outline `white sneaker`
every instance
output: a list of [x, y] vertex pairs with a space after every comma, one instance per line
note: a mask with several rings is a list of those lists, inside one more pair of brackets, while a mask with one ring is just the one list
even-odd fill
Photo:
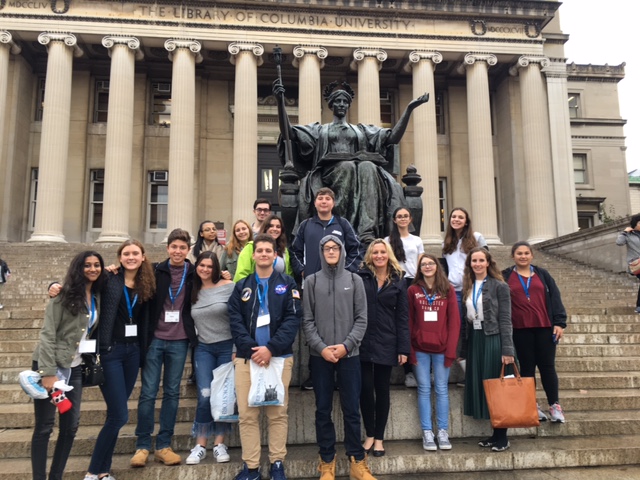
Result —
[[195, 465], [199, 464], [201, 460], [203, 460], [206, 456], [206, 448], [202, 447], [202, 446], [198, 444], [192, 449], [190, 454], [186, 460], [186, 464], [191, 465]]
[[417, 386], [417, 381], [416, 381], [414, 373], [411, 372], [406, 374], [404, 383], [407, 388], [416, 388]]
[[230, 461], [230, 455], [228, 454], [226, 444], [221, 443], [213, 447], [213, 454], [215, 459], [217, 463], [225, 463]]
[[84, 480], [98, 480], [98, 475], [87, 473], [84, 478]]
[[423, 449], [429, 451], [437, 451], [437, 444], [436, 446], [434, 435], [432, 430], [423, 430]]
[[544, 422], [548, 420], [548, 418], [544, 412], [541, 409], [538, 403], [537, 406], [539, 420], [540, 422]]
[[439, 429], [437, 434], [438, 444], [439, 448], [442, 450], [451, 450], [452, 446], [450, 442], [447, 430], [441, 429]]

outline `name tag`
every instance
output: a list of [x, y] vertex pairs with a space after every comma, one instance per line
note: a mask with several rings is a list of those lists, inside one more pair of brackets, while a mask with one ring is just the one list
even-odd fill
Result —
[[165, 314], [165, 322], [170, 323], [178, 323], [180, 319], [180, 312], [178, 311], [166, 311]]
[[125, 325], [125, 337], [136, 337], [137, 335], [137, 326], [136, 324], [128, 325], [129, 324]]
[[475, 318], [473, 321], [473, 326], [474, 330], [482, 330], [482, 322], [479, 318]]
[[96, 340], [94, 339], [86, 339], [80, 341], [79, 347], [78, 349], [79, 353], [95, 353], [96, 351]]
[[424, 314], [424, 321], [427, 322], [436, 322], [437, 320], [437, 312], [435, 311], [425, 311]]
[[264, 314], [266, 315], [259, 315], [257, 321], [257, 327], [260, 327], [271, 324], [270, 323], [270, 315], [268, 314]]

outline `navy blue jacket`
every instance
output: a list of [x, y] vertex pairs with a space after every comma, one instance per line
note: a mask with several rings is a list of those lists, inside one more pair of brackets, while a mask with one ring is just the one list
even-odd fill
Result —
[[[300, 295], [294, 279], [288, 275], [279, 273], [274, 270], [269, 279], [268, 304], [270, 319], [270, 339], [266, 346], [273, 356], [281, 356], [293, 353], [292, 347], [299, 328], [302, 314], [300, 303]], [[254, 273], [238, 282], [228, 302], [228, 309], [232, 336], [237, 349], [236, 356], [239, 358], [250, 359], [253, 353], [252, 348], [258, 346], [255, 337], [256, 324], [260, 307], [257, 294], [258, 284]]]

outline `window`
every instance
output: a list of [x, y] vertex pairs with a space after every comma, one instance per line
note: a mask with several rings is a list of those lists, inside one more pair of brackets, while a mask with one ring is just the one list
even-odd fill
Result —
[[568, 103], [570, 118], [580, 118], [580, 95], [578, 94], [570, 93], [568, 97]]
[[93, 123], [106, 123], [108, 116], [109, 85], [109, 80], [96, 80], [95, 85], [94, 112]]
[[578, 226], [580, 230], [590, 228], [594, 226], [594, 215], [592, 214], [585, 214], [579, 213], [578, 216]]
[[447, 204], [447, 182], [446, 178], [439, 178], [439, 196], [440, 218], [440, 228], [441, 232], [444, 232], [446, 228], [446, 223], [448, 219], [447, 214], [448, 209]]
[[37, 203], [38, 176], [38, 169], [33, 167], [31, 171], [30, 198], [29, 209], [28, 230], [33, 231], [35, 226], [35, 219]]
[[573, 160], [574, 180], [575, 184], [588, 184], [587, 159], [587, 155], [583, 153], [578, 154], [574, 153], [573, 156]]
[[385, 128], [390, 128], [394, 126], [395, 122], [394, 102], [393, 93], [389, 91], [381, 91], [380, 100], [381, 126]]
[[149, 171], [148, 216], [147, 214], [149, 230], [161, 230], [167, 228], [168, 191], [168, 171]]
[[104, 186], [104, 169], [90, 170], [90, 194], [89, 217], [89, 229], [98, 230], [102, 228], [103, 210]]
[[171, 117], [171, 82], [155, 82], [151, 84], [152, 85], [151, 94], [152, 99], [150, 124], [158, 126], [170, 127]]
[[42, 121], [43, 115], [44, 104], [45, 88], [46, 79], [42, 77], [38, 79], [38, 89], [36, 102], [37, 102], [36, 106], [35, 115], [35, 121]]

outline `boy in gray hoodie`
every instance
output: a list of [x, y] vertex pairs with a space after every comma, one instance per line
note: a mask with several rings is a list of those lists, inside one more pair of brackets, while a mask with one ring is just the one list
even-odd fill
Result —
[[336, 373], [344, 424], [345, 451], [350, 461], [350, 475], [353, 480], [375, 480], [368, 467], [361, 441], [359, 402], [361, 386], [359, 347], [367, 327], [367, 311], [365, 290], [361, 279], [344, 268], [346, 252], [340, 238], [327, 234], [319, 243], [322, 270], [305, 278], [305, 290], [303, 298], [304, 313], [302, 326], [311, 352], [310, 365], [316, 402], [316, 436], [319, 447], [321, 480], [333, 480], [335, 476], [335, 449], [336, 437], [334, 424], [331, 417]]

